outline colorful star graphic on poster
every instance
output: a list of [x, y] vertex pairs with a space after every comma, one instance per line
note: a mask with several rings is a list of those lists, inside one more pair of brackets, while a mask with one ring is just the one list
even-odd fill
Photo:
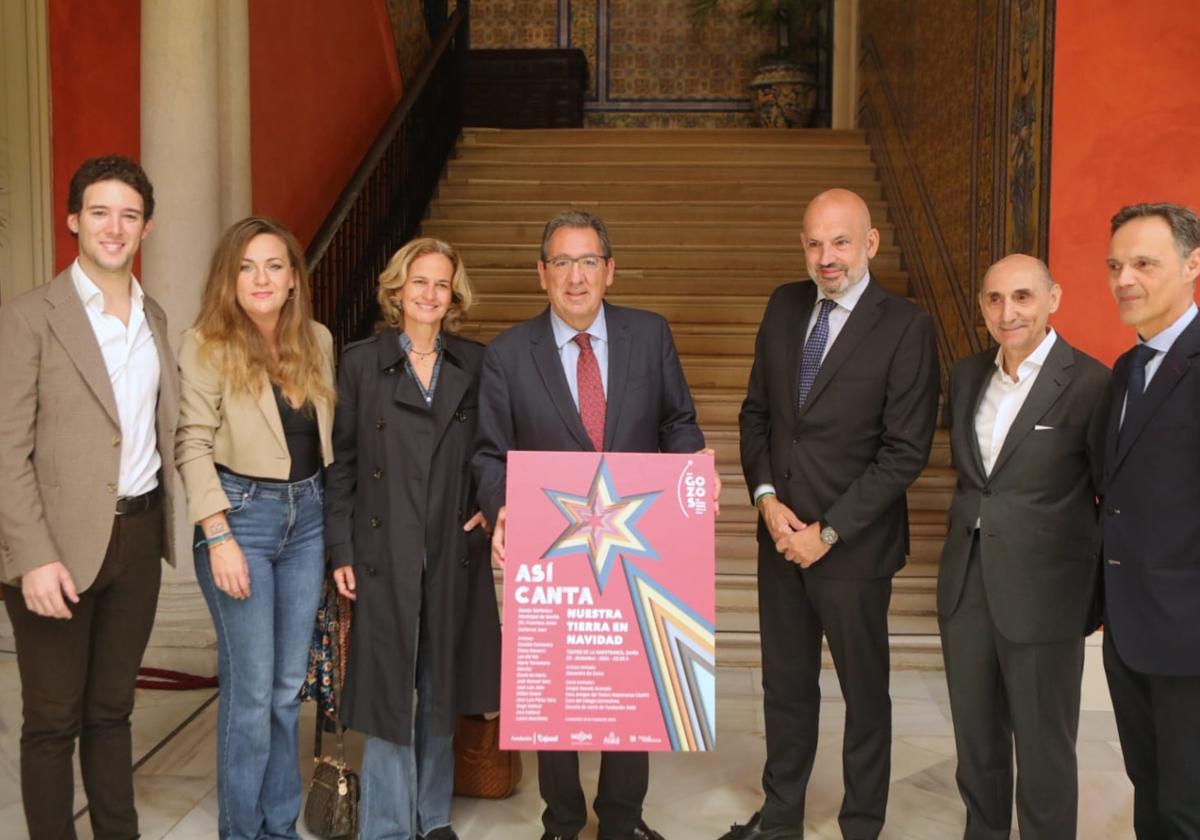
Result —
[[601, 459], [587, 496], [580, 496], [549, 489], [543, 491], [569, 523], [566, 528], [542, 556], [548, 558], [583, 552], [587, 555], [599, 589], [602, 593], [608, 577], [620, 554], [658, 560], [659, 556], [636, 528], [638, 522], [662, 491], [623, 497], [618, 495], [606, 462]]

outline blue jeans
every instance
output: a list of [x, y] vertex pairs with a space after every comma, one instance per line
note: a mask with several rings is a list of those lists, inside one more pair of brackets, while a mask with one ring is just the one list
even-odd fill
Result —
[[430, 668], [422, 668], [419, 663], [417, 673], [417, 701], [412, 745], [405, 746], [372, 736], [365, 737], [360, 814], [360, 840], [413, 840], [417, 834], [426, 835], [435, 829], [449, 825], [454, 771], [453, 736], [432, 733], [430, 720], [434, 716], [423, 713], [428, 704], [423, 699], [432, 696]]
[[221, 472], [221, 483], [232, 505], [227, 518], [247, 562], [251, 594], [246, 600], [233, 599], [215, 587], [206, 546], [194, 551], [197, 578], [214, 621], [217, 636], [220, 691], [217, 728], [217, 779], [220, 837], [247, 840], [262, 838], [299, 838], [295, 828], [302, 800], [298, 750], [299, 691], [306, 674], [308, 652], [324, 577], [323, 490], [320, 474], [296, 483], [256, 482]]

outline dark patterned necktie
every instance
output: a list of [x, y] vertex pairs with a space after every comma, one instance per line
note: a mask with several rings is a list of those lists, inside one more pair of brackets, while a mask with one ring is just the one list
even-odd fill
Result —
[[1120, 430], [1124, 429], [1128, 421], [1134, 414], [1137, 407], [1144, 395], [1146, 384], [1146, 365], [1155, 356], [1157, 351], [1145, 344], [1140, 344], [1134, 347], [1130, 363], [1124, 418], [1121, 423]]
[[578, 333], [573, 339], [579, 347], [579, 354], [577, 362], [577, 381], [579, 410], [583, 424], [596, 451], [602, 451], [606, 417], [606, 401], [598, 362], [591, 345], [591, 336], [586, 333]]
[[798, 410], [802, 409], [818, 374], [824, 354], [829, 334], [829, 314], [837, 303], [831, 299], [825, 298], [820, 301], [820, 310], [816, 321], [804, 346], [800, 369], [798, 397]]

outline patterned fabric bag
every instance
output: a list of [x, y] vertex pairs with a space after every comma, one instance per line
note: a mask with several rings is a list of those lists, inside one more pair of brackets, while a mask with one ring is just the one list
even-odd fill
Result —
[[[317, 719], [326, 721], [326, 728], [332, 732], [332, 724], [338, 717], [337, 699], [344, 685], [345, 663], [347, 659], [353, 604], [339, 595], [331, 574], [326, 577], [320, 605], [316, 617], [309, 655], [307, 675], [300, 691], [300, 700], [317, 702]], [[337, 686], [333, 684], [337, 674]], [[338, 662], [343, 663], [342, 667], [337, 667]]]

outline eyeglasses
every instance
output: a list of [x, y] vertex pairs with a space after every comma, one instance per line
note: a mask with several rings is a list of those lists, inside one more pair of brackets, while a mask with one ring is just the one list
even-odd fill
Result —
[[566, 274], [573, 265], [578, 265], [582, 272], [589, 274], [596, 272], [606, 264], [608, 258], [602, 256], [589, 254], [577, 257], [557, 256], [545, 261], [545, 265], [553, 272], [557, 274]]

